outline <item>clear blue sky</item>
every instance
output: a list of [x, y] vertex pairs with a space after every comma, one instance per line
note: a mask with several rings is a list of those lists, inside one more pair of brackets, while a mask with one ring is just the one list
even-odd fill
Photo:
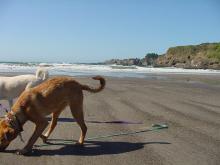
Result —
[[220, 0], [68, 0], [0, 0], [0, 61], [28, 61], [51, 62], [100, 62], [108, 59], [117, 58], [144, 57], [146, 53], [151, 52], [162, 54], [171, 46], [197, 44], [205, 42], [220, 42]]

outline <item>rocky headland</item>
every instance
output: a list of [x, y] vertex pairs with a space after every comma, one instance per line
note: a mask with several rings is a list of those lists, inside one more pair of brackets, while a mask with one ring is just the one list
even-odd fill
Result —
[[136, 65], [139, 66], [143, 66], [164, 67], [176, 67], [180, 68], [199, 69], [220, 69], [220, 43], [203, 43], [199, 45], [178, 46], [169, 48], [165, 54], [159, 55], [158, 55], [154, 53], [149, 53], [143, 58], [118, 59], [113, 59], [103, 62], [106, 64], [114, 64], [126, 66]]

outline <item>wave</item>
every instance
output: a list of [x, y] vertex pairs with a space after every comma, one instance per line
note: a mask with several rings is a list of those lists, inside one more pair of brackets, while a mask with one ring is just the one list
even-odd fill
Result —
[[135, 66], [129, 66], [115, 65], [111, 65], [113, 66], [109, 66], [113, 69], [137, 69], [137, 67]]
[[16, 72], [35, 73], [36, 69], [39, 67], [44, 67], [48, 69], [51, 75], [70, 75], [72, 76], [95, 75], [99, 74], [100, 75], [118, 77], [145, 77], [150, 74], [211, 74], [220, 75], [220, 71], [219, 70], [201, 69], [193, 69], [171, 68], [157, 68], [149, 67], [129, 66], [113, 65], [91, 64], [83, 64], [61, 63], [37, 63], [31, 62], [27, 63], [13, 62], [0, 62], [0, 72]]

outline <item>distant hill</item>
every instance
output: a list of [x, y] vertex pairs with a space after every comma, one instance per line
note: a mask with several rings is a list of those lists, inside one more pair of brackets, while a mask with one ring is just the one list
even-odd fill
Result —
[[123, 59], [114, 59], [106, 61], [105, 64], [113, 64], [129, 66], [131, 65], [144, 66], [165, 67], [174, 67], [185, 68], [206, 69], [220, 69], [220, 43], [203, 43], [199, 45], [178, 46], [169, 48], [167, 52], [166, 53], [162, 55], [158, 55], [154, 53], [148, 53], [145, 57], [141, 59], [137, 58]]
[[172, 66], [184, 68], [195, 68], [208, 69], [206, 68], [213, 69], [220, 69], [220, 43], [202, 43], [204, 44], [197, 45], [181, 46], [173, 47], [169, 48], [166, 54], [159, 56], [156, 61], [156, 66], [161, 67], [170, 67]]

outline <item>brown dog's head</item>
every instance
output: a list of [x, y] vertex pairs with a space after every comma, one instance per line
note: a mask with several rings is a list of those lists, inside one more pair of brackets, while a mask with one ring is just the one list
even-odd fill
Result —
[[0, 151], [4, 151], [8, 146], [12, 140], [14, 140], [17, 136], [17, 135], [16, 131], [12, 128], [11, 128], [9, 123], [5, 120], [1, 120], [0, 123]]

